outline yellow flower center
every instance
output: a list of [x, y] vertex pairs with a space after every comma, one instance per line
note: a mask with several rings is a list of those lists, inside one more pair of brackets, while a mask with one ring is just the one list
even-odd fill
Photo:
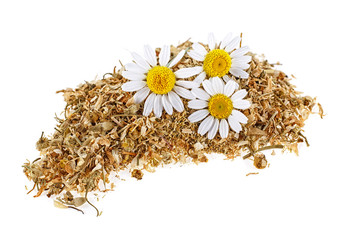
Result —
[[221, 119], [225, 119], [229, 117], [232, 112], [233, 108], [233, 104], [231, 99], [225, 95], [223, 94], [216, 94], [209, 99], [208, 105], [208, 109], [211, 115], [216, 118]]
[[157, 94], [165, 94], [171, 91], [175, 85], [176, 78], [174, 73], [169, 68], [162, 66], [156, 66], [154, 67], [148, 71], [146, 80], [147, 84], [151, 91]]
[[214, 49], [209, 52], [206, 56], [203, 63], [203, 68], [207, 75], [207, 76], [212, 77], [222, 77], [228, 73], [231, 67], [232, 60], [231, 59], [230, 55], [225, 51], [221, 49]]

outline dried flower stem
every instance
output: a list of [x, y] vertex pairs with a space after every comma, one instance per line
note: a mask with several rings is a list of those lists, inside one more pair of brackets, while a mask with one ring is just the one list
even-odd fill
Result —
[[297, 133], [302, 137], [304, 138], [302, 139], [304, 139], [307, 146], [308, 148], [310, 145], [306, 137], [300, 132]]
[[94, 208], [95, 208], [95, 209], [97, 213], [96, 217], [97, 215], [97, 217], [100, 216], [100, 213], [98, 209], [96, 208], [98, 207], [96, 207], [89, 201], [87, 197], [89, 189], [90, 183], [92, 181], [89, 181], [86, 187], [85, 198], [86, 202]]
[[82, 213], [83, 214], [84, 214], [84, 210], [83, 212], [82, 210], [77, 208], [73, 206], [67, 206], [67, 208], [70, 208], [78, 211]]
[[269, 146], [266, 146], [259, 149], [255, 151], [249, 153], [244, 156], [243, 155], [243, 159], [244, 159], [248, 158], [258, 152], [266, 150], [277, 149], [282, 149], [285, 147], [282, 145], [273, 145]]
[[27, 192], [27, 194], [31, 193], [35, 188], [37, 184], [37, 182], [35, 182], [32, 189], [31, 190]]

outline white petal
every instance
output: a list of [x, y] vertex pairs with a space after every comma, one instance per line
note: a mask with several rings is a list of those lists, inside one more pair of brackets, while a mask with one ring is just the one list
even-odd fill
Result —
[[235, 89], [236, 85], [235, 82], [232, 80], [231, 80], [227, 82], [224, 88], [224, 94], [229, 97], [232, 95], [236, 88]]
[[123, 77], [129, 80], [136, 81], [141, 81], [147, 78], [146, 77], [145, 75], [141, 73], [137, 73], [129, 71], [123, 71], [122, 74]]
[[244, 55], [249, 52], [249, 48], [248, 46], [244, 46], [244, 47], [239, 48], [231, 53], [230, 56], [233, 58], [239, 57]]
[[179, 70], [175, 72], [176, 77], [179, 78], [188, 78], [192, 76], [196, 75], [202, 72], [203, 70], [202, 66], [197, 66], [195, 67], [185, 68], [179, 69]]
[[226, 51], [229, 52], [230, 52], [235, 49], [238, 45], [241, 39], [240, 37], [236, 37], [230, 42], [229, 42], [225, 48]]
[[250, 107], [251, 103], [247, 100], [235, 100], [237, 101], [233, 101], [233, 107], [237, 109], [243, 109], [241, 110], [248, 109]]
[[236, 132], [237, 133], [239, 133], [242, 129], [242, 128], [238, 121], [231, 115], [228, 118], [228, 122], [232, 130]]
[[131, 63], [129, 63], [125, 65], [125, 69], [128, 71], [141, 74], [144, 74], [148, 71], [144, 69], [135, 63], [133, 62]]
[[184, 110], [184, 106], [180, 98], [175, 92], [171, 91], [168, 93], [168, 97], [169, 101], [175, 109], [176, 110], [179, 112], [182, 112]]
[[245, 89], [241, 89], [243, 90], [240, 90], [234, 93], [231, 98], [232, 101], [239, 100], [243, 99], [248, 93]]
[[143, 114], [144, 116], [148, 116], [151, 113], [154, 106], [154, 102], [156, 95], [155, 93], [151, 93], [146, 100], [144, 106]]
[[186, 99], [195, 99], [195, 96], [191, 93], [192, 92], [182, 87], [176, 86], [174, 86], [173, 90], [180, 96]]
[[142, 68], [146, 70], [149, 70], [150, 68], [150, 66], [145, 59], [144, 59], [138, 54], [134, 52], [131, 53], [131, 54], [135, 61], [137, 65], [138, 65]]
[[231, 65], [235, 68], [244, 70], [242, 69], [248, 69], [250, 66], [250, 64], [242, 62], [238, 62], [236, 61]]
[[174, 66], [179, 62], [180, 62], [183, 57], [184, 56], [186, 52], [185, 50], [181, 50], [176, 57], [172, 59], [169, 65], [169, 69], [170, 68]]
[[234, 81], [235, 85], [235, 89], [236, 91], [239, 87], [239, 85], [235, 80], [231, 80]]
[[188, 102], [188, 107], [194, 109], [202, 109], [208, 107], [208, 102], [204, 100], [192, 100]]
[[212, 128], [214, 121], [214, 117], [210, 115], [208, 117], [203, 120], [200, 124], [198, 128], [198, 132], [200, 135], [204, 135], [206, 133]]
[[209, 33], [208, 39], [208, 43], [210, 50], [211, 50], [215, 49], [216, 43], [216, 41], [213, 33]]
[[253, 56], [245, 55], [243, 56], [235, 57], [233, 61], [235, 62], [239, 62], [248, 63], [251, 61], [252, 57]]
[[203, 62], [201, 61], [204, 61], [204, 56], [200, 54], [193, 50], [192, 50], [188, 52], [188, 55], [195, 60]]
[[241, 57], [234, 58], [232, 61], [232, 63], [231, 68], [235, 68], [240, 69], [238, 68], [245, 69], [246, 69], [250, 67], [249, 61], [250, 63], [252, 58], [251, 56], [239, 56]]
[[231, 114], [233, 118], [240, 122], [241, 123], [246, 124], [248, 122], [248, 118], [241, 112], [236, 110], [233, 110]]
[[153, 110], [154, 110], [155, 117], [160, 118], [162, 114], [163, 107], [162, 100], [161, 102], [162, 95], [157, 94], [154, 100], [154, 106]]
[[224, 81], [226, 82], [233, 81], [234, 83], [234, 88], [235, 90], [239, 88], [239, 84], [237, 82], [227, 75], [223, 76]]
[[151, 90], [147, 87], [145, 87], [135, 93], [134, 98], [134, 103], [137, 104], [138, 104], [144, 101], [144, 100], [148, 95], [150, 91]]
[[227, 82], [233, 79], [231, 78], [227, 75], [224, 75], [223, 78], [224, 81]]
[[131, 81], [124, 83], [122, 86], [122, 90], [127, 92], [131, 92], [140, 90], [141, 89], [145, 86], [146, 86], [146, 82], [144, 81]]
[[168, 63], [170, 59], [170, 46], [166, 45], [164, 45], [160, 52], [159, 57], [159, 64], [162, 66], [166, 66]]
[[201, 109], [203, 110], [199, 110], [193, 113], [188, 117], [189, 121], [193, 123], [196, 122], [200, 121], [206, 117], [207, 115], [208, 117], [209, 111], [206, 109]]
[[162, 95], [162, 103], [165, 110], [169, 115], [172, 115], [173, 111], [173, 108], [170, 102], [169, 101], [168, 95], [167, 94], [163, 94], [165, 95]]
[[198, 43], [194, 43], [193, 45], [192, 43], [192, 48], [198, 53], [204, 56], [208, 53], [204, 46]]
[[204, 80], [202, 83], [203, 86], [205, 90], [208, 94], [212, 95], [212, 96], [216, 94], [216, 93], [213, 88], [212, 85], [212, 83], [208, 80]]
[[[239, 68], [232, 68], [228, 71], [233, 75], [234, 75], [234, 76], [239, 78], [243, 70]], [[231, 64], [234, 65], [234, 63]]]
[[220, 45], [220, 49], [224, 49], [227, 45], [229, 43], [232, 41], [232, 32], [230, 32], [230, 34], [229, 32], [221, 42]]
[[230, 73], [234, 75], [236, 77], [240, 77], [244, 79], [248, 78], [249, 76], [249, 74], [240, 68], [237, 67], [236, 69], [235, 67], [230, 69]]
[[193, 81], [198, 83], [201, 84], [205, 78], [206, 77], [206, 73], [204, 72], [203, 72], [199, 74]]
[[227, 138], [229, 130], [229, 127], [227, 122], [226, 119], [222, 119], [220, 120], [219, 131], [221, 138]]
[[216, 119], [215, 117], [214, 122], [212, 128], [209, 130], [208, 135], [208, 139], [213, 139], [215, 136], [218, 130], [219, 123], [219, 119]]
[[180, 86], [188, 89], [197, 88], [201, 85], [200, 84], [194, 81], [187, 81], [183, 80], [179, 80], [174, 83], [178, 86]]
[[199, 99], [204, 100], [209, 100], [210, 96], [207, 92], [200, 88], [193, 88], [191, 91], [193, 95]]
[[156, 66], [157, 64], [156, 54], [154, 49], [149, 45], [145, 45], [144, 48], [144, 54], [147, 61], [151, 66]]
[[221, 95], [224, 91], [224, 84], [222, 80], [220, 79], [222, 78], [217, 77], [213, 77], [212, 80], [212, 86], [215, 93], [216, 94], [220, 93]]
[[243, 79], [247, 79], [249, 76], [250, 75], [246, 72], [244, 70], [241, 74], [241, 78]]

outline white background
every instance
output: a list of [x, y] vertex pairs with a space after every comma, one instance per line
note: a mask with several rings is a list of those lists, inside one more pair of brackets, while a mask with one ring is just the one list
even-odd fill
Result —
[[[350, 20], [346, 1], [219, 1], [106, 1], [9, 1], [0, 2], [0, 42], [1, 166], [1, 215], [2, 222], [0, 234], [1, 239], [101, 239], [107, 237], [118, 239], [350, 239], [349, 175], [350, 159], [348, 155], [349, 123], [349, 25]], [[33, 198], [33, 194], [26, 195], [25, 184], [31, 189], [32, 185], [23, 175], [21, 166], [26, 159], [33, 160], [39, 156], [34, 146], [42, 131], [48, 134], [53, 133], [55, 113], [60, 114], [65, 106], [62, 96], [54, 91], [70, 87], [75, 88], [80, 82], [101, 78], [104, 73], [112, 71], [114, 66], [120, 67], [118, 59], [125, 63], [131, 60], [128, 50], [141, 52], [144, 44], [149, 43], [155, 48], [166, 44], [176, 44], [191, 37], [193, 41], [207, 41], [207, 34], [212, 31], [220, 39], [229, 32], [237, 34], [243, 33], [243, 41], [256, 53], [264, 53], [270, 62], [283, 62], [282, 70], [297, 77], [293, 83], [307, 95], [316, 96], [323, 105], [327, 116], [322, 120], [314, 114], [306, 123], [305, 132], [312, 146], [300, 148], [300, 156], [277, 151], [275, 157], [267, 155], [272, 165], [257, 175], [245, 177], [246, 173], [253, 172], [240, 157], [230, 162], [215, 157], [206, 164], [160, 169], [155, 173], [145, 175], [142, 181], [131, 179], [118, 183], [115, 191], [108, 194], [95, 204], [104, 212], [98, 219], [92, 209], [86, 209], [85, 216], [73, 210], [62, 210], [53, 207], [52, 200], [45, 197]]]

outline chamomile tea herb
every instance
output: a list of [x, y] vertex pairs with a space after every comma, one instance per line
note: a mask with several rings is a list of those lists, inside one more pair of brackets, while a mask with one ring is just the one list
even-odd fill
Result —
[[[66, 105], [63, 118], [55, 117], [57, 124], [52, 135], [41, 134], [36, 146], [41, 156], [32, 162], [28, 161], [23, 165], [24, 174], [33, 182], [33, 188], [28, 193], [35, 191], [35, 198], [44, 195], [56, 197], [55, 205], [61, 208], [78, 208], [86, 203], [94, 207], [100, 216], [99, 210], [88, 201], [88, 193], [94, 191], [104, 192], [112, 189], [114, 184], [109, 178], [126, 169], [132, 177], [141, 180], [145, 171], [154, 172], [156, 168], [169, 164], [193, 162], [197, 163], [208, 162], [206, 153], [222, 153], [229, 159], [241, 158], [252, 160], [256, 168], [262, 169], [269, 165], [262, 151], [272, 149], [284, 149], [298, 154], [298, 144], [309, 144], [303, 133], [303, 126], [315, 107], [318, 106], [320, 117], [324, 116], [322, 108], [315, 98], [303, 95], [295, 89], [291, 78], [264, 59], [244, 49], [240, 40], [234, 40], [242, 48], [235, 48], [233, 40], [221, 49], [211, 40], [208, 45], [201, 43], [192, 44], [189, 40], [179, 45], [153, 51], [147, 47], [148, 61], [142, 60], [139, 55], [134, 55], [135, 62], [104, 75], [102, 79], [80, 84], [75, 90], [70, 88], [56, 92], [63, 95]], [[211, 94], [210, 85], [219, 92], [222, 85], [226, 92], [207, 99], [211, 108], [207, 111], [208, 102], [197, 100], [195, 91], [202, 93], [197, 96], [205, 98]], [[242, 55], [240, 67], [230, 73], [230, 65], [240, 53], [235, 51], [247, 52]], [[203, 126], [192, 119], [204, 119], [202, 112], [209, 118], [202, 121]], [[218, 75], [218, 80], [204, 80], [206, 72], [210, 79]], [[230, 118], [234, 112], [238, 118], [237, 122], [232, 122]], [[208, 54], [203, 58], [193, 50]], [[231, 96], [235, 92], [239, 92], [240, 99]], [[152, 75], [147, 75], [147, 68], [152, 69]], [[131, 82], [127, 78], [136, 78]], [[206, 68], [199, 68], [203, 63]]]

